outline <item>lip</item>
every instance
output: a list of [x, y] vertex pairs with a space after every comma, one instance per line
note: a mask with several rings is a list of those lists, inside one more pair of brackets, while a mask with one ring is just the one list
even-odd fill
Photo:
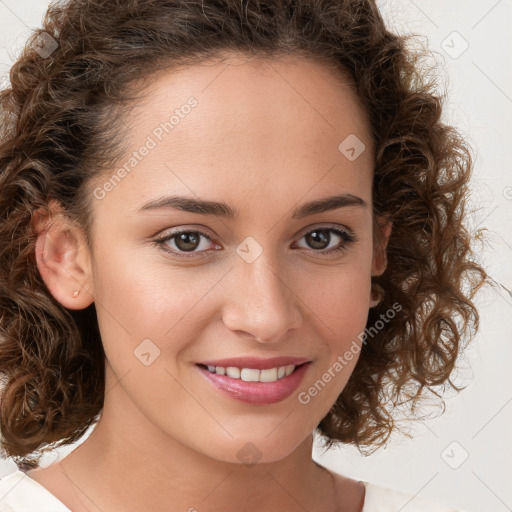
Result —
[[[299, 366], [289, 375], [273, 382], [264, 382], [244, 381], [240, 379], [234, 379], [225, 375], [221, 375], [211, 372], [206, 368], [196, 365], [201, 374], [217, 389], [226, 396], [238, 400], [255, 405], [265, 405], [279, 402], [290, 396], [299, 386], [306, 372], [310, 365], [311, 361], [307, 361]], [[271, 365], [267, 368], [272, 368], [277, 365], [272, 361], [273, 366]], [[215, 364], [215, 366], [225, 366], [220, 364]], [[289, 360], [293, 358], [280, 358]], [[276, 366], [284, 366], [281, 363]], [[251, 366], [242, 366], [248, 368]], [[270, 360], [266, 360], [265, 364]], [[237, 366], [233, 364], [230, 366]]]
[[311, 361], [306, 358], [283, 356], [279, 357], [267, 358], [245, 357], [235, 357], [212, 361], [201, 361], [197, 363], [207, 366], [213, 366], [232, 367], [256, 369], [263, 370], [281, 366], [292, 365], [298, 365]]

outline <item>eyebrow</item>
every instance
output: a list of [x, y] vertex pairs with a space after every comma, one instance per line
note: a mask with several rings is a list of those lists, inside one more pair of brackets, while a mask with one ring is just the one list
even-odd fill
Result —
[[[166, 196], [147, 202], [139, 208], [138, 213], [152, 210], [165, 209], [174, 209], [197, 214], [211, 215], [231, 219], [236, 219], [239, 215], [239, 211], [235, 209], [223, 202], [219, 202], [203, 200], [182, 196]], [[299, 219], [316, 214], [337, 209], [344, 207], [357, 206], [367, 208], [367, 203], [361, 198], [351, 194], [342, 194], [328, 197], [306, 203], [297, 208], [293, 213], [292, 218]]]

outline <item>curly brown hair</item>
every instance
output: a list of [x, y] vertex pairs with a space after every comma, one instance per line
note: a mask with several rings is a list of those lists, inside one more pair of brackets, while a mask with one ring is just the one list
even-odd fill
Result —
[[52, 296], [40, 276], [34, 254], [36, 236], [31, 223], [34, 212], [56, 199], [68, 216], [82, 228], [91, 249], [91, 184], [116, 163], [123, 150], [123, 115], [144, 88], [147, 78], [181, 65], [193, 65], [226, 52], [265, 57], [293, 54], [318, 60], [333, 68], [348, 72], [369, 115], [376, 150], [372, 194], [373, 214], [394, 221], [387, 249], [388, 265], [383, 275], [372, 277], [372, 285], [381, 295], [379, 306], [370, 309], [367, 329], [377, 324], [396, 302], [401, 306], [368, 343], [363, 343], [359, 360], [345, 388], [317, 428], [329, 447], [334, 442], [352, 443], [361, 449], [382, 446], [396, 426], [395, 416], [401, 404], [409, 404], [411, 415], [424, 398], [424, 392], [446, 382], [459, 391], [450, 378], [465, 341], [470, 341], [478, 328], [479, 316], [472, 298], [488, 277], [474, 257], [473, 236], [463, 222], [472, 165], [471, 152], [456, 130], [440, 121], [444, 96], [438, 93], [436, 80], [420, 66], [421, 58], [431, 52], [408, 45], [413, 36], [400, 36], [389, 32], [373, 0], [189, 0], [70, 0], [50, 4], [41, 28], [34, 31], [10, 72], [10, 86], [1, 91], [0, 194], [0, 374], [2, 378], [0, 421], [3, 451], [17, 462], [36, 465], [28, 456], [43, 443], [69, 444], [79, 439], [99, 417], [104, 399], [105, 360], [94, 303], [84, 310], [67, 310]]

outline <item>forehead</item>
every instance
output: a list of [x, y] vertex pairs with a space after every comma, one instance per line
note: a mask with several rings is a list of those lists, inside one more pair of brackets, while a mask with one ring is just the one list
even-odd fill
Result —
[[[339, 67], [310, 58], [292, 55], [271, 58], [231, 56], [161, 72], [153, 77], [143, 99], [134, 111], [135, 119], [140, 122], [149, 115], [165, 118], [192, 97], [196, 98], [199, 104], [185, 124], [192, 128], [198, 139], [206, 137], [210, 140], [225, 129], [243, 128], [243, 132], [236, 132], [237, 137], [256, 132], [260, 134], [267, 133], [270, 140], [278, 132], [283, 137], [291, 127], [297, 128], [289, 135], [296, 135], [297, 130], [303, 133], [334, 131], [341, 137], [347, 129], [352, 129], [367, 137], [368, 124], [367, 113], [355, 90], [355, 84], [348, 74]], [[182, 132], [190, 142], [190, 131], [174, 130], [173, 140], [178, 143]]]
[[[309, 58], [293, 56], [275, 58], [233, 57], [175, 69], [155, 75], [127, 121], [130, 152], [120, 166], [128, 162], [131, 152], [148, 145], [152, 148], [130, 169], [109, 197], [122, 197], [131, 214], [156, 193], [173, 192], [213, 199], [233, 194], [238, 201], [241, 191], [270, 199], [291, 195], [297, 201], [315, 188], [320, 189], [317, 196], [332, 191], [332, 186], [361, 194], [368, 189], [373, 169], [371, 132], [367, 114], [348, 78], [322, 63]], [[358, 152], [365, 147], [355, 161], [347, 157], [345, 146], [355, 144]]]

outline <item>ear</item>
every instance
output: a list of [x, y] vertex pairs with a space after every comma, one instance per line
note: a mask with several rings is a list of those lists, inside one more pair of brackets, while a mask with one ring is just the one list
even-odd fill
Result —
[[391, 232], [393, 223], [383, 217], [376, 217], [376, 221], [381, 230], [377, 229], [377, 234], [374, 238], [374, 246], [372, 264], [371, 275], [381, 275], [385, 270], [387, 266], [387, 254], [386, 250]]
[[67, 309], [82, 309], [90, 305], [94, 300], [92, 288], [91, 258], [83, 232], [65, 216], [62, 209], [57, 201], [51, 200], [47, 209], [40, 209], [35, 212], [32, 219], [32, 226], [37, 236], [35, 255], [38, 268], [42, 278], [54, 298]]

